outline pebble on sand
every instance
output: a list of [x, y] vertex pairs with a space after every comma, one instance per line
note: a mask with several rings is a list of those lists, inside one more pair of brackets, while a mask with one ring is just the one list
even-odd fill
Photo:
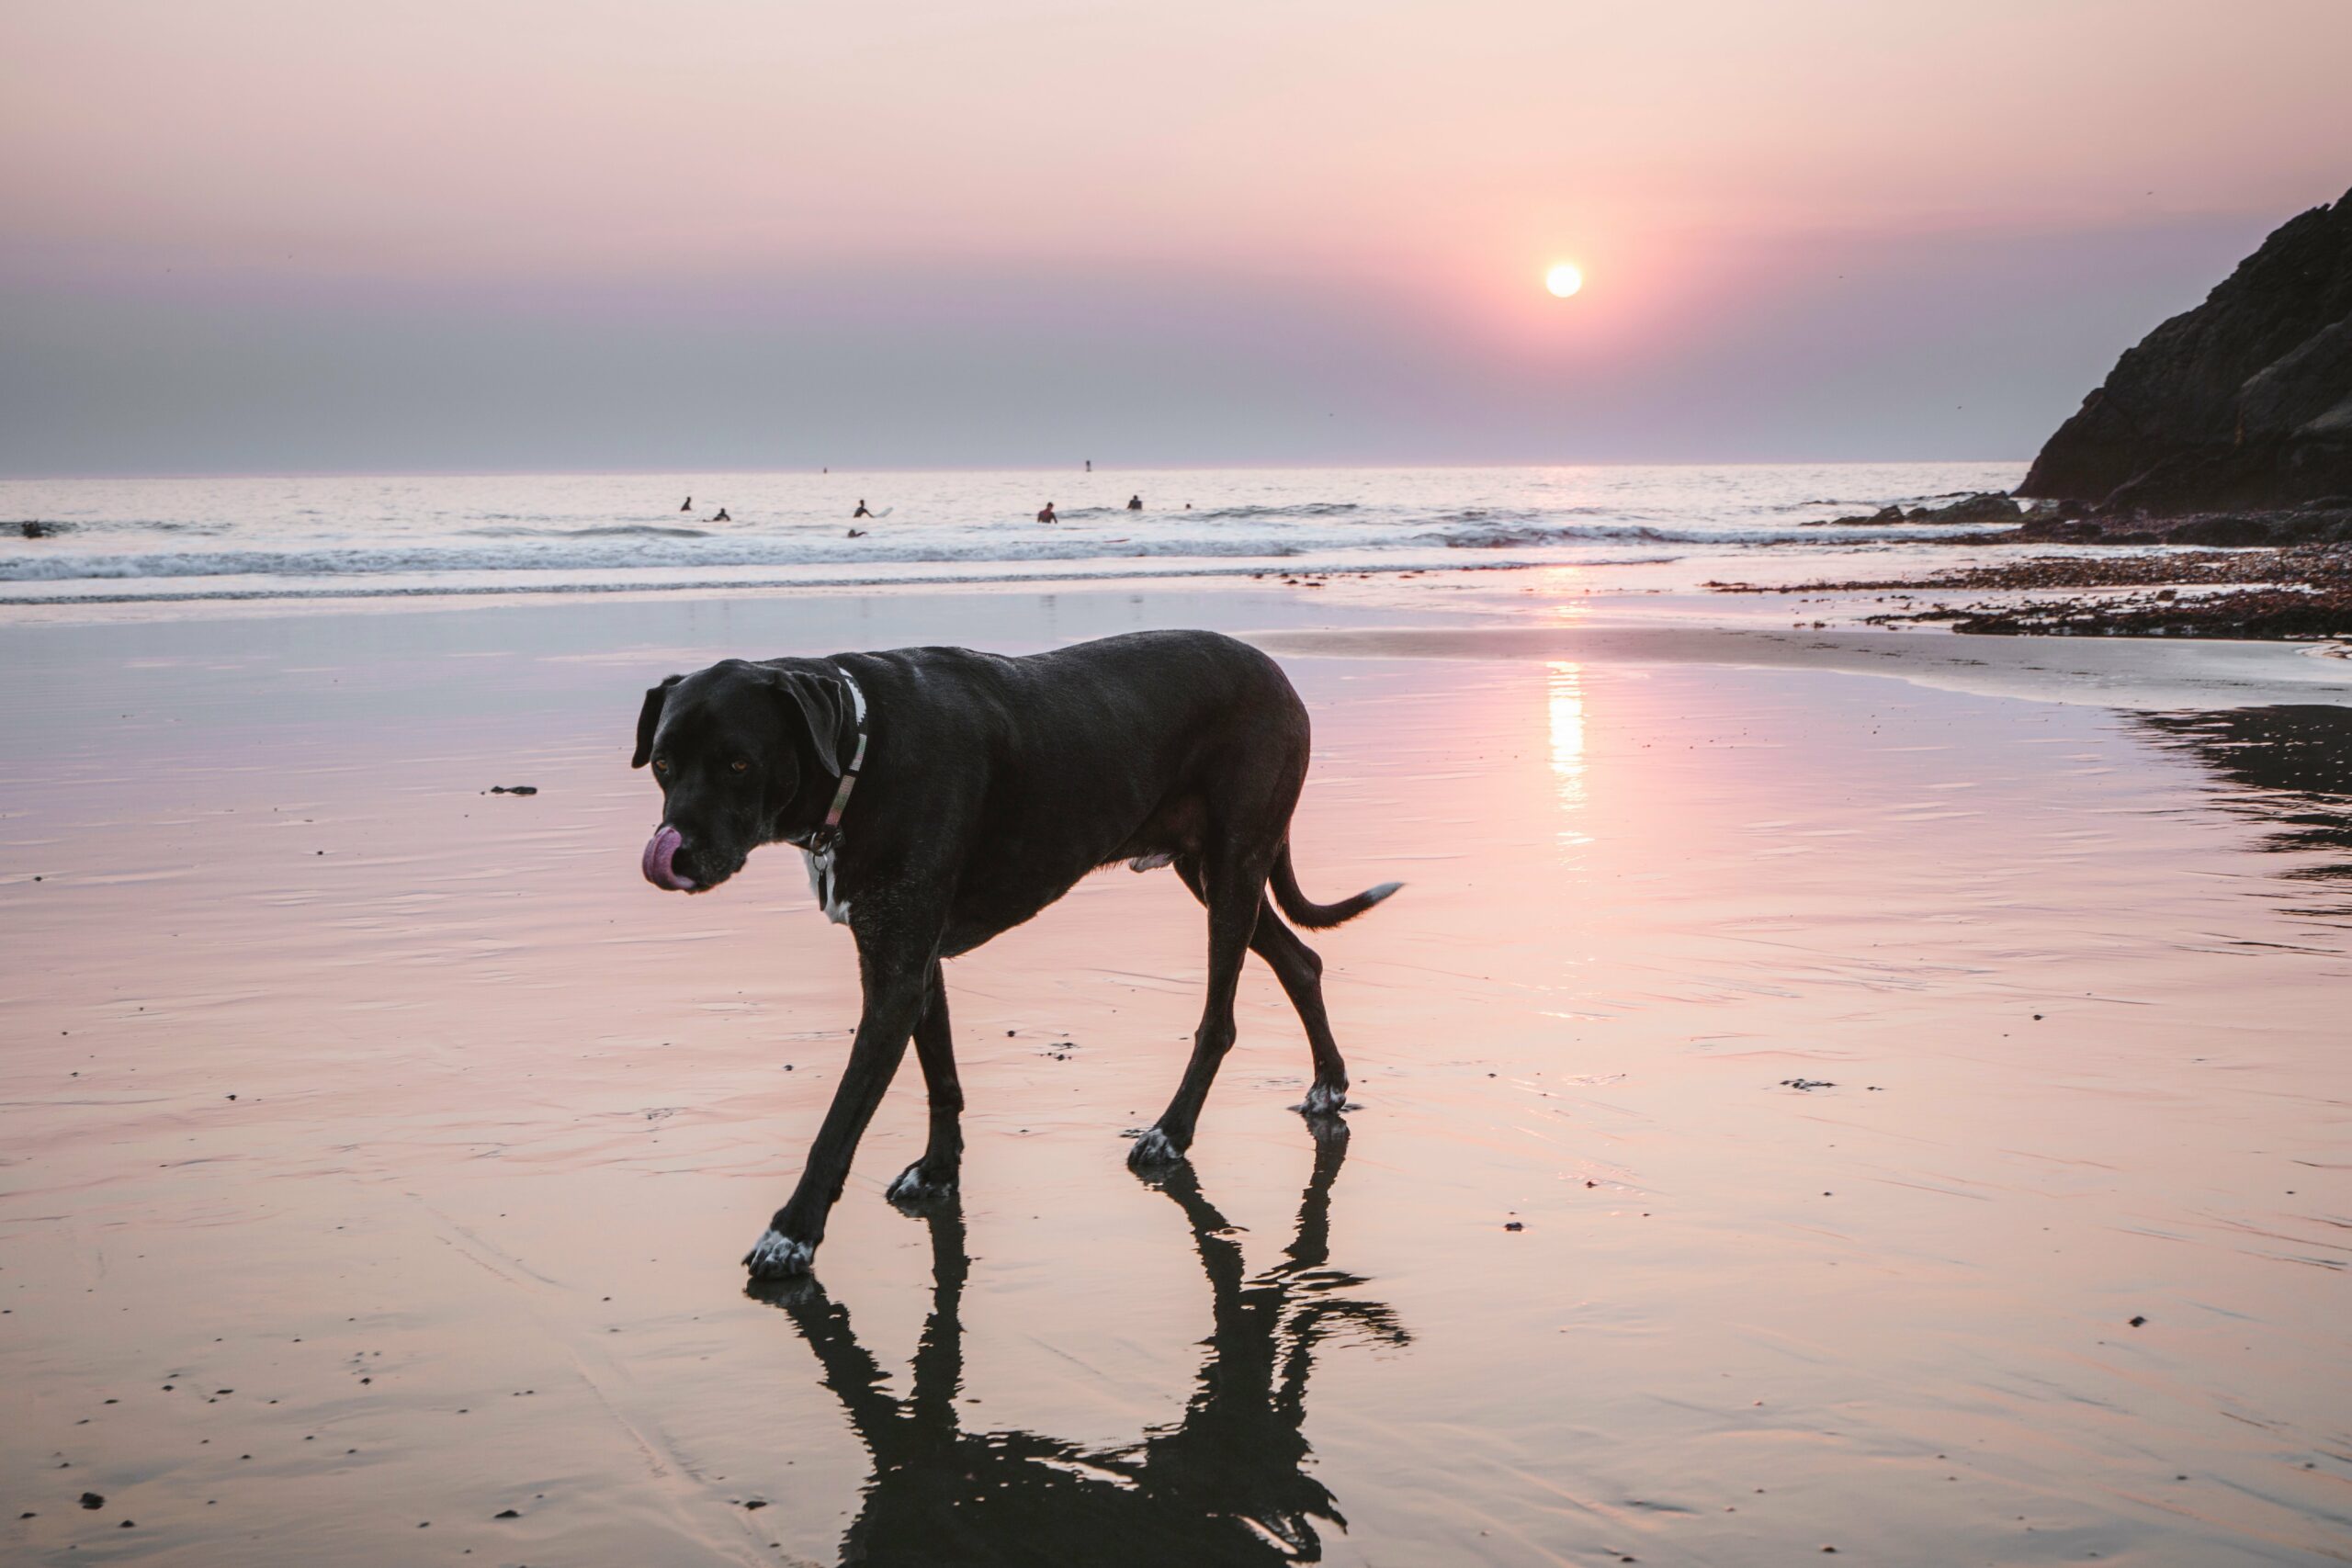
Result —
[[85, 1492], [80, 1498], [80, 1505], [84, 1509], [96, 1510], [104, 1506], [105, 1498], [100, 1495], [91, 1492]]

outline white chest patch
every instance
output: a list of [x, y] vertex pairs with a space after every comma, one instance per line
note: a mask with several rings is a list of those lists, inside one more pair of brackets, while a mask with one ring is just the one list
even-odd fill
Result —
[[802, 850], [807, 865], [812, 894], [828, 919], [836, 924], [846, 924], [850, 914], [848, 901], [840, 897], [834, 876], [834, 865], [838, 846], [829, 846], [823, 851]]

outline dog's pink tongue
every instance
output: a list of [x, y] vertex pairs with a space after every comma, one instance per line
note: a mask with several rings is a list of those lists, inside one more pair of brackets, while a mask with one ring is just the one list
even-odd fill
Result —
[[664, 824], [650, 840], [643, 853], [641, 868], [646, 879], [661, 889], [692, 891], [695, 886], [693, 880], [675, 871], [673, 864], [675, 854], [682, 844], [682, 835], [673, 827]]

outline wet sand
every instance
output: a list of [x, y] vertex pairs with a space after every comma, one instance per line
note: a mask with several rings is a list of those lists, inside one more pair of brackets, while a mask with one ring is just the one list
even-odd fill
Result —
[[[1758, 1562], [2285, 1563], [2352, 1556], [2352, 1182], [2344, 1009], [2352, 976], [2352, 665], [2275, 648], [1989, 644], [1924, 635], [1511, 626], [1471, 597], [1262, 589], [859, 594], [8, 625], [0, 773], [0, 1559], [43, 1563], [1537, 1563]], [[662, 897], [635, 869], [656, 796], [625, 764], [642, 685], [712, 657], [953, 640], [1017, 651], [1146, 624], [1246, 629], [1282, 656], [1315, 713], [1317, 755], [1295, 840], [1310, 895], [1404, 877], [1398, 898], [1316, 942], [1360, 1107], [1320, 1142], [1295, 1113], [1307, 1053], [1272, 979], [1257, 967], [1188, 1172], [1153, 1185], [1125, 1172], [1120, 1131], [1147, 1120], [1174, 1083], [1199, 1002], [1201, 920], [1170, 874], [1110, 873], [950, 971], [969, 1143], [960, 1209], [910, 1220], [879, 1196], [923, 1133], [911, 1069], [869, 1134], [810, 1288], [747, 1292], [737, 1260], [787, 1189], [831, 1089], [856, 1005], [849, 940], [813, 911], [797, 856], [770, 849], [718, 896]]]

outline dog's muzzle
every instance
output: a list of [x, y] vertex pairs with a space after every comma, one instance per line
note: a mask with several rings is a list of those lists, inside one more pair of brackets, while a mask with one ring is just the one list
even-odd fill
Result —
[[646, 879], [654, 886], [666, 890], [693, 891], [698, 886], [695, 880], [674, 869], [673, 861], [683, 843], [682, 835], [675, 828], [664, 823], [649, 841], [643, 853], [641, 868]]

